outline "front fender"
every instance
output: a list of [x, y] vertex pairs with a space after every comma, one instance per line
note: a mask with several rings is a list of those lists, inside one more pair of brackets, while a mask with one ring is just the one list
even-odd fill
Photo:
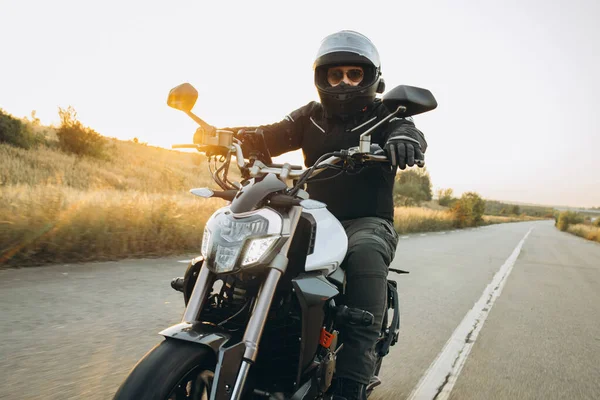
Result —
[[221, 400], [228, 400], [231, 395], [231, 390], [234, 386], [238, 375], [246, 348], [245, 344], [240, 337], [234, 337], [228, 332], [224, 328], [208, 323], [199, 322], [193, 323], [182, 322], [182, 323], [172, 326], [160, 332], [160, 334], [167, 338], [191, 342], [210, 347], [215, 353], [217, 362], [211, 395], [210, 399]]
[[168, 338], [196, 343], [208, 346], [218, 355], [219, 350], [231, 340], [231, 334], [223, 328], [207, 323], [200, 322], [192, 323], [183, 322], [165, 329], [158, 334]]

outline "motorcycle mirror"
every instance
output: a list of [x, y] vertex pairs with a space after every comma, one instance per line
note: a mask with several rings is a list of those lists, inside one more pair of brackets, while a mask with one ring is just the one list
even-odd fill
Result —
[[191, 189], [190, 192], [191, 193], [197, 196], [205, 198], [209, 198], [213, 196], [215, 194], [214, 193], [211, 189], [207, 188], [194, 188], [196, 189]]
[[427, 89], [404, 85], [400, 85], [391, 90], [384, 95], [382, 99], [383, 103], [390, 112], [397, 110], [401, 106], [406, 107], [405, 111], [400, 113], [401, 116], [411, 116], [430, 111], [436, 108], [438, 104], [432, 93]]
[[191, 84], [187, 83], [182, 84], [177, 86], [170, 90], [167, 101], [167, 105], [175, 109], [189, 113], [193, 108], [198, 97], [198, 92]]

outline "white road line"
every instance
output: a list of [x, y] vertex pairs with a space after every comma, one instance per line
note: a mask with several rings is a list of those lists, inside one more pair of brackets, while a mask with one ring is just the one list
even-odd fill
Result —
[[442, 232], [438, 232], [439, 235], [443, 235], [447, 233], [448, 232], [443, 231]]
[[401, 239], [409, 239], [409, 236], [402, 236]]
[[420, 237], [426, 236], [428, 235], [424, 233], [419, 235], [422, 236]]
[[180, 263], [188, 263], [192, 261], [190, 260], [181, 260], [176, 262]]
[[520, 253], [523, 244], [533, 228], [531, 228], [522, 239], [509, 257], [500, 268], [484, 291], [482, 295], [455, 330], [437, 357], [423, 376], [409, 397], [410, 400], [447, 400], [456, 381], [495, 301], [500, 295], [506, 281]]

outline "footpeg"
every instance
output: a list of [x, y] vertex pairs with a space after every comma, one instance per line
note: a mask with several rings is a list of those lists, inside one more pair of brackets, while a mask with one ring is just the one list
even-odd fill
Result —
[[336, 307], [336, 319], [339, 323], [343, 324], [347, 324], [365, 326], [371, 326], [374, 322], [374, 315], [368, 311], [356, 308], [349, 308], [343, 305]]
[[179, 278], [174, 278], [171, 282], [171, 287], [175, 290], [183, 293], [184, 285], [184, 278], [182, 277], [177, 277]]

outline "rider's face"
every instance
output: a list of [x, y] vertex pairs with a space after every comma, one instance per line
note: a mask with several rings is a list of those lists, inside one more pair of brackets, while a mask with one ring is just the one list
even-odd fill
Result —
[[359, 66], [337, 66], [333, 67], [330, 67], [327, 72], [327, 79], [329, 84], [333, 87], [339, 85], [342, 81], [351, 86], [357, 86], [363, 80], [364, 74], [363, 68]]

